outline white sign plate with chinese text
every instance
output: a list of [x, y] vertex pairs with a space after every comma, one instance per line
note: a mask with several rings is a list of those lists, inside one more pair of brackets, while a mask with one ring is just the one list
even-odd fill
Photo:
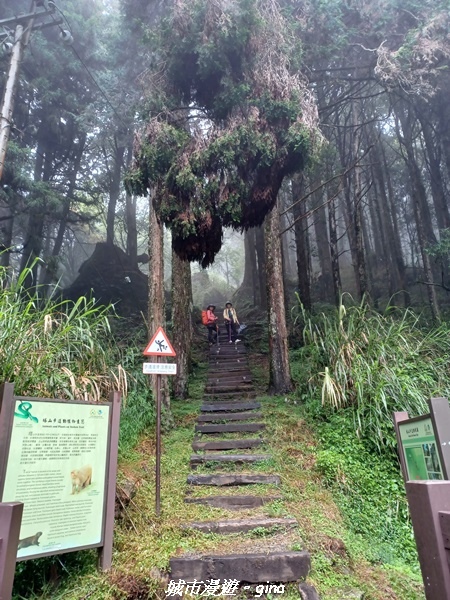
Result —
[[143, 374], [156, 374], [173, 375], [177, 375], [177, 365], [174, 363], [143, 363]]

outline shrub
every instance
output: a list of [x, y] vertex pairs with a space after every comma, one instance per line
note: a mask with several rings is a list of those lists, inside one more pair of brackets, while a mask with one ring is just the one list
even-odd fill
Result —
[[15, 383], [15, 393], [21, 395], [100, 401], [106, 399], [111, 388], [127, 393], [127, 375], [120, 362], [120, 356], [112, 340], [108, 319], [113, 315], [111, 308], [95, 306], [95, 301], [81, 297], [75, 303], [67, 301], [55, 302], [51, 300], [29, 295], [22, 285], [30, 272], [27, 268], [14, 283], [7, 282], [6, 271], [3, 267], [0, 272], [0, 380]]
[[325, 415], [344, 408], [351, 408], [357, 434], [366, 437], [379, 449], [383, 446], [395, 447], [396, 443], [392, 423], [392, 412], [397, 411], [406, 411], [412, 416], [428, 412], [427, 398], [434, 396], [447, 396], [450, 391], [450, 375], [448, 371], [450, 356], [450, 331], [445, 322], [427, 331], [421, 326], [419, 317], [410, 310], [391, 308], [384, 314], [377, 313], [365, 302], [345, 308], [343, 302], [332, 315], [323, 315], [314, 319], [301, 311], [304, 323], [303, 334], [304, 346], [295, 352], [294, 359], [297, 364], [300, 378], [298, 392], [303, 399], [307, 398], [316, 414]]

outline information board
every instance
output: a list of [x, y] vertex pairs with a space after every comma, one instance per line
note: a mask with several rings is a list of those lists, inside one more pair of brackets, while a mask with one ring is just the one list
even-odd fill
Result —
[[106, 485], [108, 464], [108, 451], [111, 405], [106, 404], [13, 397], [12, 421], [1, 498], [2, 502], [19, 501], [24, 503], [24, 508], [17, 556], [18, 560], [84, 548], [101, 546], [103, 542]]
[[403, 448], [406, 469], [409, 480], [444, 480], [442, 467], [432, 420], [430, 415], [426, 415], [422, 417], [398, 423], [401, 444]]

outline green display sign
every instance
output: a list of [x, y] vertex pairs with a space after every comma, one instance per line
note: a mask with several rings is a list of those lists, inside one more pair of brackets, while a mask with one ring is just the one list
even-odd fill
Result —
[[399, 428], [400, 438], [403, 449], [408, 477], [409, 480], [441, 480], [444, 478], [436, 439], [431, 417], [429, 415], [416, 419], [412, 419], [399, 423]]
[[110, 405], [74, 402], [16, 398], [15, 403], [2, 497], [1, 502], [19, 501], [24, 503], [24, 509], [17, 556], [18, 560], [46, 554], [102, 545], [106, 481], [107, 477], [110, 416]]

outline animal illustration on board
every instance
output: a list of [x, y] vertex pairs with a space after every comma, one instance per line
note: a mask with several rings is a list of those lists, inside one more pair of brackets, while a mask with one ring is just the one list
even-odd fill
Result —
[[83, 489], [90, 485], [92, 481], [92, 467], [90, 465], [77, 469], [71, 471], [72, 487], [72, 495], [79, 493]]
[[37, 532], [35, 535], [27, 537], [21, 540], [19, 540], [18, 546], [18, 550], [29, 547], [34, 545], [39, 546], [39, 539], [42, 535], [42, 532]]

